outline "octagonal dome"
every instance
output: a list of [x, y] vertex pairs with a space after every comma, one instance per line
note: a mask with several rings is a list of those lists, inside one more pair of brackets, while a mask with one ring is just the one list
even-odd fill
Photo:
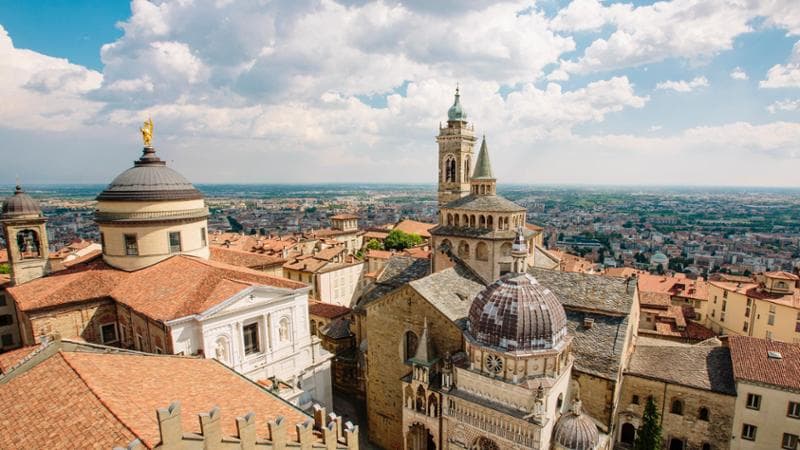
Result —
[[134, 162], [134, 166], [118, 175], [97, 198], [97, 200], [122, 201], [155, 201], [188, 200], [203, 199], [202, 195], [187, 179], [177, 172], [166, 166], [166, 162], [159, 159], [153, 147], [145, 147], [141, 158]]
[[567, 323], [565, 311], [555, 294], [529, 274], [512, 273], [505, 276], [488, 286], [477, 295], [471, 305], [468, 316], [468, 331], [478, 344], [507, 351], [520, 351], [558, 348], [567, 334]]
[[2, 210], [0, 214], [0, 219], [11, 219], [24, 216], [42, 216], [42, 212], [38, 203], [31, 196], [24, 192], [21, 186], [17, 185], [13, 194], [4, 200], [2, 206]]

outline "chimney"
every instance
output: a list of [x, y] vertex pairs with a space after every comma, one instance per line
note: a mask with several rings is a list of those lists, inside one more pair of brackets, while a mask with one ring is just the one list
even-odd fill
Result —
[[585, 329], [590, 329], [593, 327], [594, 319], [589, 317], [584, 317], [583, 321], [583, 325]]

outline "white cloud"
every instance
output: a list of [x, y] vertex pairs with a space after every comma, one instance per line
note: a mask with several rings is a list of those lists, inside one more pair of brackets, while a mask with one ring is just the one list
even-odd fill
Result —
[[49, 57], [33, 51], [16, 48], [5, 29], [0, 25], [0, 97], [2, 101], [0, 108], [0, 122], [4, 127], [37, 130], [56, 130], [80, 127], [100, 109], [100, 104], [85, 100], [84, 95], [100, 86], [102, 78], [101, 74], [78, 65], [72, 64], [65, 59]]
[[742, 68], [737, 66], [737, 67], [733, 69], [730, 73], [730, 77], [735, 80], [748, 80], [749, 78], [747, 74]]
[[772, 114], [782, 111], [797, 111], [800, 107], [800, 100], [790, 100], [781, 100], [774, 102], [768, 106], [767, 105], [767, 110]]
[[800, 87], [800, 40], [794, 44], [791, 56], [786, 64], [778, 64], [771, 67], [767, 73], [766, 79], [760, 81], [759, 86], [763, 88], [775, 88]]
[[710, 86], [708, 81], [704, 76], [699, 76], [689, 81], [680, 80], [678, 81], [670, 81], [672, 80], [657, 83], [656, 88], [658, 90], [673, 90], [679, 92], [691, 92], [697, 88]]

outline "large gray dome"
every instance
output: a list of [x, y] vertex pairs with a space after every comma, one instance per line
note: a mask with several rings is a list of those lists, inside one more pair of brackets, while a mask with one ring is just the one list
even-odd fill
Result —
[[596, 426], [592, 420], [581, 412], [580, 402], [576, 402], [576, 404], [572, 411], [568, 412], [561, 416], [554, 427], [553, 436], [555, 443], [565, 449], [572, 450], [594, 450], [599, 442], [599, 434]]
[[542, 285], [529, 274], [512, 273], [505, 276], [488, 286], [476, 296], [471, 305], [468, 317], [468, 331], [479, 344], [507, 351], [547, 349], [558, 347], [566, 336], [566, 315], [562, 305], [554, 293]]
[[5, 199], [2, 206], [2, 211], [0, 214], [0, 219], [11, 219], [24, 216], [42, 216], [42, 212], [37, 202], [25, 192], [20, 185], [17, 185], [15, 189], [14, 194]]
[[141, 158], [134, 162], [134, 166], [118, 175], [97, 198], [97, 200], [124, 201], [194, 200], [203, 198], [202, 194], [185, 178], [177, 172], [167, 167], [166, 162], [157, 157], [152, 147], [145, 147]]

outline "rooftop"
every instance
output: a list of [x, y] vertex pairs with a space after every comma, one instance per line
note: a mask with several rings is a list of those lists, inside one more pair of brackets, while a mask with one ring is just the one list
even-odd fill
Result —
[[704, 390], [731, 395], [736, 395], [736, 391], [731, 362], [731, 350], [726, 347], [711, 345], [695, 345], [686, 347], [670, 346], [646, 346], [640, 345], [635, 348], [626, 373], [635, 375]]
[[[154, 412], [174, 401], [181, 401], [181, 425], [185, 431], [201, 433], [196, 414], [207, 412], [215, 406], [220, 407], [222, 432], [227, 435], [237, 436], [236, 419], [252, 411], [256, 415], [257, 433], [261, 436], [268, 436], [267, 421], [281, 415], [291, 424], [306, 422], [310, 418], [298, 409], [214, 360], [188, 357], [144, 354], [64, 341], [38, 361], [33, 359], [15, 369], [0, 380], [0, 400], [4, 406], [3, 413], [4, 420], [0, 422], [0, 441], [4, 442], [4, 448], [111, 448], [115, 446], [125, 446], [136, 437], [147, 447], [152, 449], [160, 440], [159, 428]], [[164, 383], [164, 379], [180, 379], [181, 383]], [[125, 377], [127, 382], [120, 382], [120, 377]]]
[[581, 273], [561, 272], [535, 268], [530, 268], [529, 272], [542, 284], [552, 290], [561, 301], [565, 308], [577, 308], [609, 313], [629, 315], [634, 299], [634, 292], [633, 285], [628, 285], [625, 280], [621, 279]]
[[[737, 381], [749, 381], [798, 390], [800, 387], [800, 345], [743, 336], [730, 335], [728, 339], [733, 365], [733, 374]], [[772, 358], [770, 352], [774, 353]]]

